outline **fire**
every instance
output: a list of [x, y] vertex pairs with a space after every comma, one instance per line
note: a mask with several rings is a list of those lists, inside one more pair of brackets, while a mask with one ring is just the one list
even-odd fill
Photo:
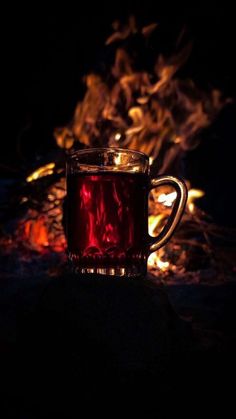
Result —
[[[204, 191], [203, 191], [199, 189], [190, 189], [188, 192], [188, 196], [187, 207], [190, 213], [194, 213], [195, 208], [195, 204], [194, 201], [204, 196], [205, 195]], [[176, 198], [176, 191], [167, 194], [163, 193], [162, 193], [158, 196], [157, 201], [157, 202], [161, 203], [167, 207], [171, 207]]]
[[117, 132], [119, 133], [116, 133], [114, 137], [115, 141], [119, 141], [120, 140], [122, 135], [120, 134], [122, 133]]
[[40, 251], [49, 246], [48, 236], [48, 232], [46, 223], [46, 219], [44, 216], [40, 216], [39, 218], [35, 220], [31, 219], [27, 220], [24, 225], [24, 235], [28, 242], [31, 244], [31, 248], [35, 250]]
[[149, 256], [148, 261], [148, 267], [151, 269], [157, 269], [162, 271], [163, 272], [169, 271], [168, 270], [170, 266], [170, 263], [167, 261], [162, 260], [160, 253], [160, 251], [153, 253]]
[[167, 207], [171, 207], [176, 198], [177, 194], [176, 192], [171, 192], [173, 193], [166, 194], [164, 193], [160, 194], [157, 201], [160, 203], [161, 203]]
[[[177, 71], [187, 60], [191, 52], [191, 42], [180, 49], [176, 49], [172, 55], [168, 57], [161, 54], [155, 57], [153, 70], [143, 68], [135, 61], [138, 54], [132, 42], [133, 37], [137, 36], [146, 38], [144, 44], [148, 44], [146, 40], [154, 30], [159, 29], [156, 23], [140, 28], [134, 18], [130, 18], [127, 24], [123, 26], [116, 22], [113, 26], [114, 32], [106, 41], [107, 48], [118, 41], [120, 45], [116, 48], [113, 63], [107, 74], [89, 74], [84, 78], [87, 89], [83, 99], [77, 105], [71, 122], [65, 127], [56, 128], [54, 134], [58, 147], [67, 150], [76, 146], [76, 142], [81, 147], [107, 146], [129, 148], [141, 151], [148, 155], [151, 168], [151, 172], [154, 176], [167, 173], [181, 174], [179, 163], [184, 153], [198, 146], [200, 131], [210, 125], [224, 105], [230, 101], [222, 99], [221, 93], [217, 89], [207, 93], [198, 88], [192, 80], [177, 79]], [[31, 249], [42, 252], [48, 249], [60, 252], [66, 247], [63, 225], [63, 200], [65, 196], [65, 176], [63, 172], [60, 179], [43, 191], [42, 197], [21, 196], [21, 203], [28, 206], [28, 210], [16, 234], [19, 242], [25, 241]], [[150, 235], [154, 236], [159, 234], [166, 222], [176, 198], [176, 193], [165, 187], [151, 191], [149, 202], [150, 213], [148, 222]], [[199, 231], [199, 218], [196, 223], [198, 213], [195, 201], [205, 195], [202, 190], [189, 188], [187, 205], [183, 220], [183, 228]], [[150, 255], [148, 262], [149, 270], [167, 272], [174, 268], [172, 257], [176, 249], [171, 241], [169, 254], [166, 247]], [[43, 185], [42, 178], [60, 173], [55, 162], [50, 162], [31, 173], [26, 179], [27, 183], [37, 183]], [[131, 48], [128, 48], [129, 40], [131, 38]], [[124, 48], [120, 43], [125, 39]]]
[[[113, 146], [126, 147], [144, 152], [154, 160], [164, 153], [164, 157], [159, 163], [158, 173], [169, 172], [184, 151], [190, 150], [196, 147], [199, 141], [198, 136], [199, 132], [210, 124], [227, 101], [222, 99], [220, 91], [214, 90], [207, 94], [199, 89], [191, 80], [179, 80], [176, 76], [177, 71], [187, 60], [191, 52], [192, 47], [191, 43], [187, 43], [182, 49], [177, 50], [168, 58], [159, 53], [152, 73], [135, 65], [135, 51], [131, 54], [127, 52], [126, 48], [117, 47], [113, 64], [110, 70], [111, 78], [97, 74], [90, 74], [85, 77], [87, 91], [82, 101], [77, 104], [72, 122], [66, 127], [56, 129], [54, 134], [58, 145], [65, 148], [71, 148], [76, 142], [87, 146]], [[135, 34], [148, 38], [153, 31], [158, 29], [158, 24], [152, 24], [140, 29], [132, 16], [129, 20], [127, 25], [122, 26], [118, 22], [114, 25], [115, 31], [108, 39], [106, 43], [107, 46], [122, 40], [126, 40], [126, 45]]]
[[[163, 255], [162, 249], [158, 251], [151, 254], [148, 259], [148, 267], [151, 269], [156, 269], [160, 270], [164, 272], [169, 269], [169, 262], [167, 261], [163, 261], [160, 255], [164, 256]], [[165, 217], [164, 213], [162, 213], [155, 216], [156, 215], [150, 215], [148, 219], [148, 224], [149, 234], [152, 236], [157, 235], [155, 234], [161, 224], [161, 223]], [[163, 195], [162, 193], [160, 196]]]
[[[163, 256], [165, 259], [165, 254], [162, 248], [158, 251], [151, 254], [148, 259], [148, 265], [150, 269], [158, 269], [165, 273], [171, 266], [170, 262], [166, 260], [163, 260]], [[163, 225], [163, 220], [166, 220], [167, 214], [163, 210], [161, 214], [155, 215], [150, 215], [148, 221], [149, 234], [152, 236], [160, 230]], [[165, 207], [168, 208], [172, 207], [177, 195], [175, 191], [168, 193], [162, 193], [161, 191], [157, 193], [156, 202], [161, 204]], [[188, 196], [187, 207], [188, 210], [192, 215], [195, 211], [195, 200], [200, 198], [205, 195], [203, 190], [197, 189], [190, 189], [188, 192]]]
[[161, 214], [157, 215], [150, 215], [148, 219], [148, 225], [149, 233], [151, 236], [154, 235], [155, 232], [163, 219], [164, 219], [165, 215], [164, 214]]
[[[55, 182], [45, 190], [42, 191], [42, 198], [38, 197], [38, 203], [34, 197], [32, 201], [32, 206], [29, 207], [23, 219], [19, 224], [16, 236], [20, 241], [25, 243], [26, 247], [39, 252], [43, 252], [52, 250], [56, 252], [61, 252], [65, 250], [66, 246], [66, 241], [62, 224], [63, 214], [63, 201], [66, 195], [65, 178], [63, 177]], [[30, 182], [34, 181], [38, 183], [43, 176], [51, 176], [56, 170], [56, 173], [60, 173], [61, 169], [56, 169], [55, 163], [51, 163], [41, 167], [27, 177], [26, 181]], [[31, 201], [28, 197], [27, 199], [21, 199], [21, 203], [27, 202], [30, 206]]]
[[188, 193], [188, 196], [187, 207], [189, 211], [189, 212], [193, 214], [195, 211], [195, 205], [194, 201], [204, 196], [205, 195], [204, 191], [197, 189], [190, 189]]
[[36, 180], [45, 176], [49, 176], [53, 174], [53, 170], [55, 167], [55, 163], [53, 162], [51, 163], [49, 163], [41, 167], [40, 167], [28, 176], [26, 179], [27, 182], [31, 182]]

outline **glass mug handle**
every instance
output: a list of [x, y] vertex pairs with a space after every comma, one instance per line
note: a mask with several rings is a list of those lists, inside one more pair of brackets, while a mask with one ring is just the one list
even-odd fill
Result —
[[187, 190], [185, 183], [181, 180], [175, 177], [171, 176], [161, 176], [157, 178], [151, 179], [150, 191], [155, 188], [164, 185], [168, 185], [173, 186], [176, 191], [177, 195], [170, 215], [166, 224], [160, 233], [157, 237], [153, 237], [149, 235], [149, 252], [151, 253], [157, 250], [161, 247], [164, 246], [171, 237], [175, 230], [181, 218], [184, 211], [188, 195]]

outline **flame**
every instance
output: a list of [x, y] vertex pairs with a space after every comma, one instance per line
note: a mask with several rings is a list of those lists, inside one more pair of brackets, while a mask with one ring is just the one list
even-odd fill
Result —
[[56, 128], [54, 134], [57, 144], [60, 148], [69, 149], [73, 146], [74, 142], [74, 139], [69, 128]]
[[55, 167], [55, 163], [53, 162], [51, 162], [39, 168], [29, 175], [26, 179], [27, 182], [31, 182], [43, 177], [48, 176], [53, 174], [53, 170]]
[[188, 193], [187, 207], [189, 211], [189, 212], [193, 214], [195, 211], [195, 205], [194, 201], [204, 196], [205, 195], [204, 191], [203, 191], [199, 189], [190, 189]]
[[48, 237], [48, 233], [46, 224], [46, 220], [44, 216], [42, 216], [35, 220], [31, 219], [26, 221], [24, 225], [24, 234], [27, 239], [31, 244], [31, 247], [35, 250], [41, 250], [49, 245]]
[[159, 195], [158, 199], [156, 200], [160, 203], [161, 203], [167, 207], [171, 207], [176, 198], [177, 194], [175, 191], [168, 194], [163, 193]]
[[[227, 101], [223, 100], [219, 91], [215, 90], [207, 94], [196, 87], [192, 81], [186, 80], [177, 80], [176, 75], [177, 71], [186, 61], [190, 54], [192, 46], [189, 42], [186, 46], [169, 57], [158, 55], [152, 74], [148, 71], [137, 71], [133, 57], [128, 54], [125, 48], [117, 48], [114, 63], [110, 71], [113, 77], [113, 82], [108, 84], [107, 79], [95, 74], [91, 74], [86, 77], [87, 91], [82, 101], [77, 104], [72, 124], [64, 129], [64, 135], [89, 146], [96, 144], [115, 146], [118, 141], [123, 146], [142, 151], [154, 158], [160, 155], [160, 151], [169, 143], [170, 147], [165, 151], [165, 158], [159, 172], [166, 172], [178, 157], [182, 150], [188, 150], [198, 146], [197, 135], [199, 131], [209, 125]], [[129, 21], [128, 25], [122, 26], [117, 22], [114, 27], [115, 33], [107, 40], [107, 45], [118, 40], [126, 39], [138, 32], [142, 36], [148, 36], [158, 25], [152, 24], [145, 28], [139, 28], [133, 16]], [[60, 130], [60, 135], [56, 132], [57, 140], [62, 135]], [[119, 133], [114, 135], [114, 131]]]
[[[66, 193], [65, 182], [65, 177], [50, 186], [46, 191], [43, 191], [45, 199], [39, 200], [38, 207], [36, 207], [36, 202], [34, 198], [33, 207], [29, 207], [24, 218], [19, 225], [16, 234], [16, 238], [18, 237], [19, 241], [25, 243], [27, 247], [39, 252], [47, 250], [53, 250], [57, 252], [61, 252], [65, 250], [66, 246], [66, 243], [63, 226], [62, 227], [63, 210], [62, 205]], [[34, 179], [28, 181], [36, 180], [36, 181], [42, 177], [53, 173], [47, 173], [56, 165], [52, 163], [49, 168], [46, 166], [41, 167], [30, 176], [36, 173], [40, 174], [37, 180], [34, 175]], [[30, 199], [26, 200], [30, 203]]]
[[[193, 213], [195, 208], [195, 200], [200, 198], [204, 196], [205, 194], [203, 190], [191, 188], [188, 192], [187, 209], [188, 207], [189, 212]], [[171, 207], [176, 198], [177, 194], [175, 191], [167, 194], [166, 193], [162, 193], [158, 195], [157, 201], [167, 207]]]
[[[116, 50], [113, 64], [109, 71], [112, 77], [90, 74], [85, 77], [87, 91], [82, 101], [77, 104], [72, 122], [67, 127], [56, 129], [54, 133], [59, 147], [70, 148], [76, 141], [88, 146], [117, 146], [126, 147], [144, 152], [154, 159], [158, 156], [163, 155], [163, 161], [160, 161], [159, 173], [166, 173], [179, 158], [183, 150], [190, 150], [198, 145], [198, 132], [210, 125], [224, 105], [230, 100], [222, 100], [221, 93], [217, 90], [207, 93], [201, 90], [190, 80], [179, 80], [176, 75], [178, 70], [187, 60], [191, 52], [192, 46], [190, 42], [181, 49], [176, 50], [170, 57], [158, 55], [152, 72], [146, 70], [140, 71], [135, 61], [136, 51], [131, 56], [126, 49], [119, 46]], [[143, 28], [139, 27], [134, 17], [130, 17], [126, 25], [121, 25], [118, 21], [113, 25], [114, 33], [107, 39], [106, 46], [125, 39], [127, 44], [129, 39], [138, 33], [140, 37], [147, 37], [159, 26], [154, 23]]]
[[121, 133], [117, 132], [114, 137], [115, 141], [117, 141], [118, 142], [121, 138], [122, 134], [121, 136]]
[[162, 260], [161, 255], [160, 257], [159, 252], [155, 252], [151, 254], [148, 259], [148, 267], [152, 269], [156, 269], [157, 268], [163, 272], [168, 271], [168, 270], [170, 266], [170, 262]]
[[[156, 269], [157, 268], [163, 272], [164, 272], [169, 269], [170, 263], [167, 261], [162, 260], [161, 256], [162, 248], [160, 251], [154, 252], [149, 256], [148, 261], [148, 267], [152, 269]], [[150, 215], [148, 219], [148, 227], [149, 233], [152, 237], [156, 232], [162, 221], [165, 217], [165, 216], [162, 212], [161, 214], [155, 215]]]
[[[157, 268], [163, 272], [168, 271], [171, 266], [170, 262], [162, 258], [166, 256], [162, 248], [160, 250], [151, 254], [148, 259], [148, 265], [151, 270]], [[152, 236], [159, 231], [162, 226], [162, 221], [166, 219], [166, 215], [164, 211], [160, 214], [156, 215], [150, 215], [148, 219], [148, 223], [149, 233]], [[188, 193], [187, 207], [188, 211], [192, 214], [194, 213], [196, 209], [195, 204], [195, 200], [200, 198], [205, 195], [203, 190], [191, 188]], [[176, 191], [168, 193], [159, 193], [157, 197], [156, 202], [160, 203], [168, 208], [172, 207], [177, 195]]]
[[149, 233], [151, 236], [154, 235], [161, 222], [165, 217], [166, 216], [162, 213], [163, 214], [154, 215], [150, 215], [148, 218], [148, 225]]

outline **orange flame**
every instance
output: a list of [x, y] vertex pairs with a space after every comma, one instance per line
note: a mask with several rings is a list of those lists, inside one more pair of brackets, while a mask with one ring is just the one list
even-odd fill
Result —
[[31, 182], [36, 180], [42, 177], [51, 175], [53, 174], [53, 170], [55, 167], [55, 163], [53, 162], [51, 163], [49, 163], [37, 169], [26, 178], [27, 183], [28, 182]]
[[[112, 82], [107, 83], [108, 77], [104, 78], [96, 74], [90, 74], [85, 77], [87, 91], [82, 101], [77, 104], [72, 123], [67, 127], [54, 130], [57, 142], [60, 147], [70, 148], [77, 141], [88, 146], [100, 145], [105, 146], [122, 146], [143, 151], [154, 159], [161, 154], [161, 151], [165, 148], [164, 159], [159, 168], [159, 173], [167, 172], [183, 150], [189, 150], [197, 146], [198, 142], [197, 133], [211, 123], [228, 100], [222, 100], [220, 91], [214, 90], [207, 94], [196, 87], [192, 81], [177, 79], [176, 75], [177, 71], [187, 60], [191, 52], [192, 46], [189, 42], [185, 47], [176, 51], [171, 57], [158, 56], [152, 74], [148, 71], [137, 71], [134, 59], [128, 53], [125, 48], [117, 48], [113, 65], [110, 71]], [[143, 28], [139, 27], [134, 17], [130, 17], [127, 24], [122, 26], [118, 21], [113, 24], [114, 32], [107, 40], [106, 45], [132, 37], [137, 33], [141, 36], [148, 37], [159, 25], [152, 24]]]
[[47, 247], [48, 247], [49, 243], [48, 238], [48, 233], [46, 224], [46, 220], [44, 216], [40, 216], [37, 220], [32, 220], [34, 219], [27, 220], [25, 224], [24, 225], [24, 234], [28, 241], [30, 242], [31, 246], [34, 250], [38, 250], [40, 251]]
[[[45, 200], [39, 201], [37, 210], [34, 202], [34, 208], [30, 208], [28, 209], [24, 219], [20, 224], [18, 228], [19, 236], [29, 248], [40, 252], [49, 249], [58, 252], [65, 250], [66, 246], [66, 242], [62, 225], [63, 209], [62, 207], [64, 198], [66, 193], [65, 186], [65, 177], [56, 182], [51, 186], [49, 186], [47, 191], [43, 191], [46, 198]], [[51, 163], [39, 168], [26, 178], [27, 182], [36, 181], [44, 176], [48, 176], [54, 174], [55, 163]], [[23, 197], [22, 202], [31, 201]]]
[[189, 211], [189, 212], [193, 214], [195, 211], [195, 205], [194, 201], [204, 196], [205, 195], [204, 191], [197, 189], [190, 189], [188, 193], [188, 196], [187, 207]]
[[159, 254], [160, 251], [153, 253], [149, 256], [148, 261], [148, 267], [151, 269], [157, 269], [162, 271], [163, 272], [169, 271], [168, 270], [170, 266], [170, 263], [167, 261], [162, 260], [161, 256]]
[[[165, 260], [165, 252], [161, 249], [151, 254], [148, 259], [148, 265], [150, 269], [158, 269], [165, 273], [171, 266], [170, 262]], [[155, 215], [150, 215], [148, 220], [149, 234], [152, 236], [159, 231], [162, 226], [162, 222], [166, 219], [166, 213], [162, 212], [161, 214]], [[194, 213], [196, 208], [195, 205], [195, 200], [201, 198], [204, 194], [203, 190], [195, 189], [190, 189], [188, 193], [187, 210], [192, 214]], [[160, 190], [156, 199], [157, 202], [168, 208], [172, 206], [175, 200], [177, 195], [175, 191], [166, 194], [161, 192]]]

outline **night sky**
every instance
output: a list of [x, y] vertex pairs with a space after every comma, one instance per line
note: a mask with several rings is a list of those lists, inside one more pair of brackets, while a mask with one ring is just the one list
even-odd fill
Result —
[[[146, 1], [140, 6], [126, 2], [126, 6], [112, 2], [107, 4], [99, 2], [95, 7], [88, 2], [82, 7], [73, 8], [68, 6], [58, 6], [53, 10], [33, 5], [29, 7], [18, 6], [7, 11], [2, 17], [5, 24], [3, 38], [2, 64], [4, 73], [2, 80], [4, 114], [1, 144], [1, 154], [0, 163], [17, 168], [29, 166], [36, 158], [40, 158], [55, 148], [53, 129], [69, 122], [78, 99], [82, 97], [84, 90], [82, 79], [83, 75], [99, 66], [105, 55], [103, 43], [106, 38], [111, 32], [111, 24], [116, 18], [124, 20], [131, 14], [136, 15], [141, 24], [147, 24], [155, 21], [159, 22], [159, 41], [164, 51], [185, 24], [187, 30], [187, 34], [193, 42], [193, 52], [182, 74], [193, 79], [205, 88], [219, 88], [227, 96], [236, 98], [235, 65], [235, 54], [236, 24], [234, 14], [232, 10], [217, 6], [207, 8], [199, 5], [184, 8], [175, 6], [170, 13], [171, 5], [161, 6], [156, 2]], [[202, 206], [209, 211], [217, 222], [231, 226], [235, 224], [235, 207], [228, 205], [228, 196], [235, 187], [234, 152], [234, 143], [236, 139], [235, 104], [225, 109], [211, 128], [203, 133], [203, 140], [200, 147], [189, 154], [186, 160], [186, 172], [195, 187], [203, 188], [207, 193], [207, 198], [203, 199]], [[20, 137], [22, 157], [18, 157], [17, 146]], [[1, 168], [2, 175], [6, 176], [5, 171]]]

